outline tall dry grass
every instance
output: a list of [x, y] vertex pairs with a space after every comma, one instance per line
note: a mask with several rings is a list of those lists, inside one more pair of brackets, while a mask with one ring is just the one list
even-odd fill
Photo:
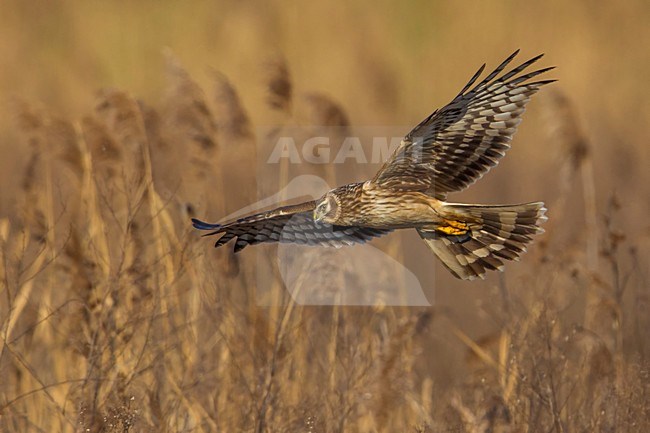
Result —
[[[624, 322], [644, 319], [623, 306], [623, 293], [629, 286], [642, 298], [642, 269], [621, 273], [618, 255], [628, 242], [615, 228], [619, 205], [611, 201], [598, 249], [610, 268], [593, 267], [589, 258], [583, 268], [576, 268], [595, 246], [588, 240], [585, 252], [568, 251], [559, 256], [548, 238], [538, 256], [527, 257], [532, 272], [516, 288], [501, 280], [502, 306], [491, 312], [501, 331], [483, 341], [473, 341], [447, 311], [432, 315], [427, 310], [381, 307], [304, 307], [295, 304], [277, 283], [277, 307], [256, 307], [253, 263], [233, 258], [226, 249], [214, 252], [188, 230], [187, 213], [222, 211], [229, 205], [223, 196], [227, 182], [215, 176], [255, 145], [248, 117], [233, 87], [223, 75], [215, 75], [215, 98], [212, 102], [175, 59], [169, 59], [170, 87], [161, 109], [155, 109], [120, 90], [101, 91], [93, 113], [76, 122], [65, 121], [24, 103], [17, 103], [17, 124], [32, 152], [21, 182], [24, 200], [2, 224], [3, 284], [3, 379], [2, 426], [6, 431], [82, 431], [405, 431], [472, 431], [644, 431], [648, 426], [648, 368], [641, 342], [643, 329], [627, 334]], [[422, 356], [427, 332], [455, 335], [469, 350], [467, 377], [457, 386], [437, 391]], [[568, 182], [573, 182], [589, 157], [588, 145], [579, 137], [563, 96], [552, 99], [556, 135], [566, 143]], [[307, 96], [307, 102], [318, 106], [313, 123], [325, 128], [334, 114], [339, 124], [345, 113], [323, 97]], [[169, 193], [174, 175], [183, 175], [183, 183]], [[337, 269], [330, 269], [331, 285], [336, 285]], [[291, 106], [271, 99], [273, 108]], [[553, 208], [561, 216], [563, 198]], [[565, 293], [568, 287], [577, 287], [578, 293]], [[584, 307], [582, 318], [573, 310]]]
[[[225, 38], [205, 37], [218, 54], [243, 62], [237, 65], [189, 54], [195, 45], [181, 43], [184, 63], [169, 50], [143, 75], [106, 70], [122, 88], [106, 88], [92, 97], [82, 67], [72, 79], [61, 64], [52, 64], [59, 86], [47, 87], [41, 76], [24, 66], [25, 76], [35, 81], [35, 93], [12, 100], [0, 127], [3, 150], [14, 160], [3, 163], [0, 228], [0, 431], [178, 432], [182, 431], [435, 432], [646, 432], [650, 427], [648, 228], [645, 219], [648, 176], [633, 160], [649, 155], [642, 144], [645, 131], [634, 129], [619, 110], [608, 111], [602, 95], [582, 81], [608, 88], [608, 103], [636, 104], [638, 114], [648, 113], [626, 82], [612, 79], [608, 71], [585, 78], [586, 64], [612, 72], [610, 63], [597, 64], [600, 50], [613, 56], [619, 37], [589, 40], [580, 57], [572, 47], [585, 43], [578, 33], [548, 34], [543, 42], [511, 18], [532, 16], [552, 29], [567, 23], [595, 37], [613, 13], [596, 4], [584, 12], [556, 15], [550, 9], [524, 10], [514, 4], [466, 9], [464, 22], [479, 24], [490, 17], [499, 56], [513, 48], [505, 32], [514, 32], [535, 48], [549, 43], [551, 61], [568, 71], [554, 90], [538, 95], [503, 165], [465, 196], [482, 202], [545, 198], [551, 211], [546, 233], [519, 264], [481, 284], [466, 285], [431, 271], [434, 258], [412, 237], [396, 235], [374, 244], [416, 271], [433, 308], [316, 306], [298, 306], [284, 289], [276, 270], [273, 245], [235, 256], [226, 248], [215, 250], [188, 227], [189, 216], [218, 218], [279, 190], [296, 174], [317, 174], [331, 185], [372, 174], [373, 168], [311, 164], [258, 166], [280, 134], [321, 134], [331, 137], [335, 154], [343, 135], [360, 123], [414, 123], [453, 93], [459, 71], [470, 72], [487, 55], [467, 26], [448, 28], [455, 11], [449, 5], [432, 5], [427, 14], [408, 5], [398, 11], [384, 4], [362, 15], [352, 5], [335, 11], [319, 4], [306, 6], [300, 20], [290, 21], [293, 9], [277, 6], [277, 28], [250, 7], [231, 5], [230, 22], [205, 5], [203, 18], [176, 9], [167, 17], [152, 15], [165, 29], [186, 28], [173, 42], [199, 40], [194, 21], [219, 22], [224, 33], [244, 36], [240, 47]], [[20, 50], [40, 42], [15, 30], [29, 17], [44, 26], [71, 18], [91, 42], [80, 42], [74, 55], [84, 59], [105, 42], [92, 42], [114, 6], [104, 4], [94, 13], [86, 7], [36, 10], [18, 4], [4, 19]], [[303, 277], [303, 284], [319, 284], [323, 292], [345, 294], [340, 270], [326, 259], [337, 252], [314, 249], [312, 261], [323, 265], [324, 282]], [[283, 56], [268, 54], [264, 39], [279, 33], [292, 40]], [[270, 306], [259, 306], [258, 275], [269, 275]], [[127, 19], [133, 34], [140, 34], [142, 6], [132, 5]], [[321, 19], [356, 28], [355, 32], [323, 32]], [[62, 40], [36, 58], [55, 58], [70, 35], [56, 33]], [[121, 67], [140, 66], [140, 58], [123, 55]], [[616, 64], [648, 65], [624, 53]], [[142, 92], [130, 93], [148, 79], [160, 85]], [[22, 81], [9, 70], [0, 84]], [[5, 39], [0, 47], [11, 58], [14, 49]], [[407, 33], [406, 27], [417, 27], [436, 34]], [[225, 70], [200, 73], [207, 63]], [[434, 41], [435, 49], [425, 50], [424, 36]], [[491, 64], [500, 60], [494, 47], [488, 56]], [[426, 15], [436, 18], [435, 25], [419, 22]], [[470, 47], [460, 53], [451, 38]], [[331, 44], [345, 61], [335, 61]], [[129, 39], [137, 46], [147, 37]], [[639, 1], [635, 17], [644, 15]], [[395, 17], [410, 26], [395, 26]]]

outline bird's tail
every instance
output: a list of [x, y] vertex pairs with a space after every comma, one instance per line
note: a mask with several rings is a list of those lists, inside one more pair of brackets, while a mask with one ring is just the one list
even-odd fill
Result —
[[543, 214], [547, 211], [542, 202], [524, 204], [491, 206], [454, 204], [446, 204], [444, 210], [449, 219], [440, 225], [417, 229], [420, 235], [427, 244], [454, 276], [463, 279], [485, 278], [486, 270], [503, 270], [503, 260], [519, 260], [519, 256], [526, 251], [526, 245], [532, 241], [532, 235], [543, 233], [543, 229], [539, 226], [548, 218]]

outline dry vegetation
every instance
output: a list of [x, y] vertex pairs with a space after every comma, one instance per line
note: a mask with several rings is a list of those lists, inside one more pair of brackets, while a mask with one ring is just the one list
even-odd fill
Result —
[[[113, 71], [96, 81], [79, 64], [90, 47], [118, 57], [120, 44], [93, 40], [95, 29], [114, 7], [98, 4], [41, 11], [16, 3], [0, 21], [15, 40], [0, 43], [0, 55], [22, 65], [15, 53], [31, 49], [60, 82], [30, 69], [23, 78], [11, 70], [0, 73], [2, 97], [20, 93], [25, 82], [33, 82], [27, 97], [5, 99], [7, 118], [0, 123], [3, 192], [0, 196], [0, 432], [650, 432], [650, 337], [648, 189], [646, 121], [627, 121], [632, 112], [646, 120], [650, 114], [648, 83], [613, 79], [613, 69], [600, 59], [614, 55], [625, 36], [616, 34], [605, 42], [597, 37], [609, 22], [627, 16], [628, 36], [641, 29], [649, 13], [644, 1], [628, 2], [623, 11], [605, 9], [602, 4], [579, 9], [578, 2], [556, 14], [554, 10], [525, 11], [513, 3], [493, 12], [478, 7], [462, 21], [477, 24], [491, 17], [504, 28], [507, 12], [560, 28], [570, 25], [592, 37], [538, 34], [512, 24], [519, 39], [509, 39], [505, 29], [496, 32], [487, 55], [465, 34], [468, 26], [451, 27], [454, 11], [438, 5], [425, 12], [436, 17], [436, 30], [421, 31], [433, 41], [425, 43], [398, 25], [394, 42], [379, 31], [391, 22], [390, 17], [410, 20], [415, 26], [429, 27], [418, 18], [423, 12], [379, 3], [378, 10], [357, 24], [358, 16], [352, 8], [338, 15], [322, 6], [305, 6], [304, 24], [292, 24], [294, 9], [257, 5], [271, 17], [233, 3], [229, 20], [197, 3], [198, 11], [181, 11], [169, 4], [162, 11], [181, 18], [152, 17], [156, 25], [210, 28], [217, 21], [224, 32], [212, 50], [228, 59], [204, 58], [198, 33], [166, 34], [165, 42], [133, 28], [148, 10], [143, 6], [122, 4], [126, 35], [148, 35], [133, 42], [156, 50], [162, 60], [131, 77]], [[332, 136], [336, 146], [341, 135], [361, 122], [410, 125], [452, 95], [478, 64], [485, 59], [493, 65], [513, 48], [513, 43], [548, 52], [551, 62], [559, 65], [560, 83], [536, 99], [503, 165], [462, 198], [466, 200], [510, 202], [545, 198], [550, 216], [546, 233], [522, 262], [485, 282], [459, 283], [442, 271], [432, 278], [433, 257], [414, 237], [394, 236], [375, 244], [416, 271], [434, 307], [344, 306], [297, 306], [274, 273], [275, 246], [260, 246], [260, 252], [235, 256], [190, 231], [189, 216], [218, 218], [277, 190], [297, 174], [313, 173], [333, 184], [365, 177], [376, 168], [303, 164], [266, 167], [263, 163], [273, 137], [311, 129]], [[299, 38], [322, 18], [356, 26], [349, 40], [334, 34]], [[630, 67], [626, 80], [650, 76], [650, 58], [618, 53], [617, 68]], [[76, 79], [54, 58], [64, 50], [59, 39], [89, 34], [90, 42], [80, 42], [76, 59], [68, 59]], [[272, 306], [259, 306], [259, 265], [270, 271]], [[285, 56], [273, 55], [262, 40], [277, 32], [287, 38]], [[103, 89], [90, 109], [89, 89], [110, 78], [129, 90]], [[339, 46], [346, 60], [327, 65], [317, 51], [323, 47]], [[76, 24], [46, 43], [51, 22]], [[334, 268], [322, 290], [345, 291]], [[435, 71], [437, 84], [404, 59], [423, 58], [421, 68]], [[222, 40], [228, 31], [243, 39], [241, 53]], [[240, 62], [227, 76], [205, 66]], [[454, 41], [430, 31], [448, 32], [471, 50], [454, 51]], [[19, 24], [31, 22], [38, 28], [26, 34]], [[174, 56], [189, 50], [187, 66]]]

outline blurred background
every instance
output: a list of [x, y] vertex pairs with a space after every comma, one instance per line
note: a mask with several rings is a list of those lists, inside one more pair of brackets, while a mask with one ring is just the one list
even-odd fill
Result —
[[[286, 1], [98, 2], [4, 1], [0, 7], [0, 231], [2, 243], [0, 430], [13, 431], [462, 431], [611, 431], [647, 431], [649, 415], [650, 237], [650, 147], [647, 142], [650, 100], [649, 4], [643, 0], [551, 2], [290, 2]], [[534, 96], [507, 157], [477, 184], [451, 198], [460, 202], [509, 203], [543, 200], [549, 209], [546, 230], [521, 261], [481, 282], [462, 282], [451, 278], [415, 234], [400, 234], [372, 243], [416, 274], [432, 307], [307, 307], [291, 302], [274, 267], [274, 245], [236, 257], [189, 230], [189, 216], [214, 221], [282, 188], [297, 174], [316, 174], [332, 185], [370, 177], [379, 164], [328, 166], [313, 164], [268, 166], [264, 163], [277, 137], [315, 132], [339, 139], [344, 132], [379, 130], [402, 133], [454, 97], [483, 62], [489, 71], [519, 47], [518, 62], [545, 52], [539, 66], [558, 66], [548, 76], [560, 80]], [[326, 268], [331, 252], [317, 253], [328, 281], [313, 281], [329, 293], [346, 293], [344, 270]], [[260, 271], [267, 277], [274, 307], [260, 307], [255, 298]]]

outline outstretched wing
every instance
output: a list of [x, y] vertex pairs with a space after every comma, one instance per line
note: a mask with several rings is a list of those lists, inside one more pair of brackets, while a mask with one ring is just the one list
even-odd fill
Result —
[[214, 224], [206, 223], [196, 219], [192, 219], [193, 226], [200, 230], [212, 230], [204, 236], [222, 234], [215, 244], [215, 248], [221, 246], [236, 238], [234, 249], [235, 253], [250, 245], [267, 242], [276, 242], [339, 247], [359, 243], [364, 243], [373, 238], [389, 233], [392, 229], [384, 229], [350, 226], [334, 226], [313, 220], [313, 211], [316, 205], [315, 200], [296, 205], [281, 207], [273, 210], [252, 215], [224, 224]]
[[401, 144], [374, 177], [373, 182], [388, 188], [423, 191], [443, 200], [447, 193], [462, 190], [480, 178], [503, 157], [515, 132], [530, 97], [544, 85], [556, 80], [527, 81], [553, 68], [545, 68], [516, 76], [544, 55], [540, 55], [505, 73], [501, 78], [496, 78], [520, 51], [516, 51], [475, 87], [468, 91], [484, 70], [484, 64], [453, 101], [441, 109], [437, 110], [415, 127], [403, 140]]

